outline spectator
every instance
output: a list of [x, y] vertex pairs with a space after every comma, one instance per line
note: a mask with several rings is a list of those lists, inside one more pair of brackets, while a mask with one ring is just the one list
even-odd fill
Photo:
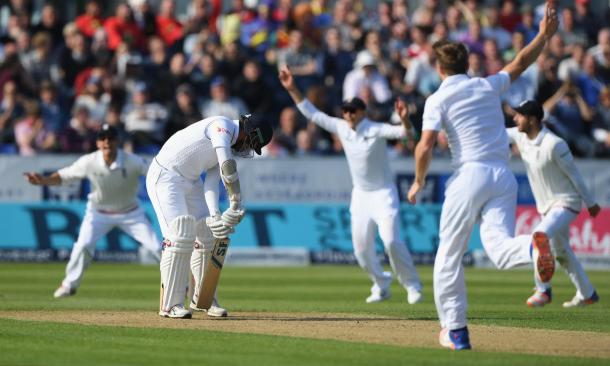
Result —
[[227, 84], [224, 77], [218, 76], [211, 81], [210, 86], [210, 91], [211, 99], [203, 103], [202, 108], [201, 108], [203, 117], [216, 116], [220, 115], [238, 121], [241, 115], [247, 113], [247, 108], [243, 101], [239, 98], [230, 96]]
[[136, 82], [134, 88], [131, 102], [125, 106], [122, 113], [125, 124], [126, 131], [130, 134], [134, 144], [134, 148], [145, 147], [149, 145], [160, 145], [165, 138], [164, 133], [168, 115], [167, 111], [162, 105], [150, 101], [148, 87], [144, 82]]
[[582, 72], [577, 77], [575, 82], [578, 87], [583, 98], [591, 108], [595, 108], [599, 100], [599, 95], [601, 90], [605, 85], [599, 76], [597, 70], [597, 65], [593, 56], [591, 55], [586, 55], [583, 60], [582, 67]]
[[595, 114], [593, 126], [593, 136], [596, 143], [596, 152], [598, 156], [605, 157], [610, 157], [610, 88], [606, 85], [601, 91], [599, 97], [599, 102]]
[[[407, 71], [404, 78], [404, 85], [403, 92], [408, 94], [415, 92], [424, 97], [433, 93], [440, 85], [441, 81], [433, 65], [435, 61], [433, 52], [430, 45], [426, 45], [424, 52], [419, 56], [408, 61], [407, 67]], [[376, 120], [385, 120], [385, 118], [377, 118]]]
[[593, 147], [592, 142], [587, 133], [587, 124], [591, 123], [593, 118], [593, 113], [582, 97], [577, 86], [570, 82], [567, 82], [562, 85], [556, 93], [542, 105], [546, 113], [550, 114], [550, 118], [551, 126], [560, 137], [562, 137], [579, 156], [591, 156], [593, 153]]
[[503, 69], [504, 62], [501, 56], [495, 40], [492, 38], [485, 40], [483, 46], [483, 52], [485, 69], [489, 76], [497, 73]]
[[483, 28], [482, 33], [485, 38], [490, 38], [495, 40], [499, 50], [502, 51], [510, 47], [511, 43], [511, 37], [510, 33], [499, 24], [499, 12], [497, 8], [493, 7], [488, 7], [485, 13], [487, 24]]
[[77, 97], [74, 104], [74, 108], [77, 109], [84, 106], [87, 110], [88, 116], [88, 120], [91, 124], [87, 126], [92, 128], [99, 129], [102, 125], [105, 119], [105, 116], [108, 110], [109, 104], [108, 98], [102, 98], [103, 93], [102, 84], [102, 80], [100, 75], [91, 75], [88, 79], [83, 93]]
[[105, 116], [104, 124], [108, 124], [116, 129], [118, 133], [118, 145], [122, 148], [129, 152], [133, 152], [133, 146], [130, 135], [126, 130], [121, 117], [121, 111], [119, 107], [111, 106], [108, 110]]
[[45, 80], [41, 83], [40, 90], [40, 104], [41, 116], [46, 127], [58, 135], [65, 127], [68, 119], [68, 114], [58, 93], [57, 89], [50, 80]]
[[503, 0], [501, 5], [501, 9], [499, 13], [498, 20], [499, 24], [506, 30], [511, 33], [515, 31], [517, 27], [521, 22], [521, 15], [517, 8], [517, 4], [515, 0]]
[[575, 8], [574, 17], [576, 27], [582, 30], [586, 33], [588, 40], [591, 43], [595, 41], [599, 31], [600, 27], [600, 17], [595, 14], [591, 9], [589, 0], [576, 0], [574, 4]]
[[157, 32], [156, 23], [156, 16], [152, 7], [148, 0], [128, 0], [129, 5], [133, 13], [133, 18], [135, 23], [146, 38], [150, 37], [155, 36]]
[[92, 124], [89, 117], [89, 109], [84, 105], [80, 105], [75, 108], [74, 114], [69, 123], [68, 127], [63, 131], [59, 137], [61, 151], [65, 153], [76, 153], [91, 152], [95, 150], [95, 139], [96, 133], [90, 127]]
[[41, 11], [40, 22], [31, 28], [31, 34], [34, 35], [38, 33], [45, 33], [49, 34], [50, 38], [50, 43], [53, 48], [57, 47], [63, 44], [63, 25], [60, 20], [58, 16], [57, 12], [53, 5], [46, 3], [48, 4], [43, 5]]
[[468, 76], [473, 77], [486, 77], [487, 73], [484, 66], [481, 55], [473, 52], [474, 53], [469, 53], [469, 68], [467, 72]]
[[12, 143], [15, 141], [14, 128], [16, 122], [24, 116], [25, 112], [19, 96], [16, 83], [12, 80], [9, 80], [3, 84], [2, 97], [0, 104], [0, 144]]
[[520, 50], [524, 48], [526, 44], [525, 41], [525, 34], [519, 31], [515, 31], [512, 35], [512, 39], [511, 48], [505, 50], [502, 54], [502, 58], [505, 63], [512, 61]]
[[295, 76], [295, 80], [298, 86], [304, 90], [308, 89], [311, 85], [319, 83], [319, 78], [322, 73], [320, 68], [321, 64], [321, 55], [306, 47], [304, 43], [303, 33], [299, 30], [295, 29], [290, 32], [289, 45], [278, 54], [278, 67], [287, 66]]
[[534, 9], [529, 5], [523, 5], [521, 9], [521, 23], [516, 27], [516, 31], [523, 33], [525, 37], [526, 44], [530, 43], [538, 33], [538, 26], [535, 20]]
[[200, 97], [209, 98], [210, 96], [209, 92], [211, 80], [217, 75], [217, 66], [215, 58], [209, 54], [203, 54], [201, 58], [190, 76], [190, 83], [195, 86], [195, 90], [197, 90], [197, 95]]
[[387, 81], [377, 70], [375, 61], [372, 55], [367, 51], [360, 51], [357, 56], [352, 70], [346, 76], [343, 86], [343, 101], [355, 97], [359, 97], [365, 87], [371, 88], [375, 102], [380, 103], [387, 103], [391, 98], [391, 92]]
[[571, 55], [570, 57], [563, 60], [559, 63], [558, 72], [558, 76], [560, 80], [564, 82], [569, 81], [575, 81], [579, 74], [581, 70], [581, 66], [583, 63], [585, 52], [585, 48], [584, 44], [577, 43], [573, 45]]
[[324, 83], [329, 91], [329, 96], [333, 105], [339, 105], [341, 102], [341, 89], [347, 74], [352, 69], [353, 59], [352, 54], [342, 48], [341, 43], [339, 30], [335, 27], [330, 27], [325, 34], [325, 44], [323, 54], [323, 61]]
[[47, 79], [51, 79], [51, 68], [53, 64], [51, 50], [52, 52], [52, 40], [50, 35], [44, 31], [39, 33], [36, 33], [32, 39], [32, 43], [33, 49], [21, 60], [24, 68], [36, 84], [40, 84], [41, 81]]
[[[390, 59], [387, 47], [382, 40], [381, 35], [378, 31], [372, 30], [367, 33], [365, 37], [365, 45], [364, 49], [370, 52], [374, 59], [377, 66], [378, 71], [383, 75], [387, 77], [391, 74], [392, 65]], [[425, 32], [424, 34], [424, 44], [425, 42]]]
[[603, 57], [603, 61], [597, 64], [599, 78], [603, 81], [603, 83], [607, 85], [610, 84], [610, 45], [603, 47], [602, 55]]
[[218, 73], [224, 77], [228, 79], [233, 79], [237, 75], [241, 75], [243, 66], [245, 60], [239, 42], [235, 41], [224, 45], [222, 51], [222, 57], [218, 64]]
[[143, 49], [145, 45], [145, 33], [140, 29], [135, 21], [134, 21], [132, 12], [128, 5], [124, 3], [119, 3], [116, 8], [115, 15], [110, 17], [105, 21], [104, 26], [108, 36], [108, 45], [109, 49], [114, 51], [118, 49], [120, 44], [125, 43], [128, 48]]
[[44, 125], [44, 121], [41, 117], [40, 108], [36, 101], [30, 100], [25, 103], [25, 118], [17, 122], [15, 128], [15, 139], [20, 155], [27, 156], [35, 155], [39, 153], [50, 152], [54, 150], [56, 146], [56, 135]]
[[[557, 59], [553, 57], [544, 57], [539, 59], [538, 65], [541, 65], [540, 74], [538, 81], [538, 86], [537, 97], [535, 98], [541, 105], [556, 93], [563, 83], [563, 82], [560, 78], [559, 80]], [[526, 101], [530, 99], [522, 99]]]
[[313, 139], [314, 140], [312, 132], [308, 129], [302, 129], [297, 132], [296, 137], [296, 148], [295, 155], [300, 156], [317, 155], [319, 152], [316, 150]]
[[547, 43], [547, 48], [552, 57], [554, 57], [559, 60], [561, 60], [565, 57], [566, 53], [565, 43], [564, 43], [563, 39], [559, 33], [555, 33]]
[[156, 17], [156, 30], [157, 34], [163, 41], [167, 47], [173, 47], [176, 42], [182, 40], [183, 36], [183, 25], [178, 21], [174, 15], [175, 9], [175, 4], [174, 0], [162, 0], [159, 13]]
[[292, 155], [296, 152], [297, 146], [296, 138], [298, 130], [298, 113], [294, 107], [289, 106], [283, 109], [280, 114], [278, 128], [274, 132], [274, 137], [277, 143]]
[[237, 76], [232, 88], [233, 94], [244, 101], [249, 112], [253, 114], [253, 118], [264, 119], [268, 120], [271, 110], [273, 102], [273, 94], [266, 92], [260, 92], [270, 89], [262, 78], [262, 73], [260, 65], [255, 61], [251, 59], [246, 61], [244, 64], [242, 73]]
[[468, 23], [468, 31], [462, 35], [459, 41], [465, 44], [468, 48], [470, 53], [471, 52], [482, 54], [483, 52], [483, 45], [484, 39], [482, 33], [482, 29], [480, 23], [477, 21], [472, 21]]
[[605, 48], [610, 47], [610, 28], [604, 28], [599, 31], [597, 39], [597, 45], [592, 47], [587, 50], [587, 54], [590, 54], [594, 56], [596, 60], [599, 64], [603, 64], [605, 62], [604, 59], [603, 52]]
[[84, 36], [76, 31], [75, 33], [71, 34], [67, 31], [66, 40], [66, 47], [61, 51], [57, 65], [58, 74], [64, 88], [69, 91], [73, 92], [75, 81], [78, 74], [84, 70], [94, 65], [95, 60], [89, 51]]
[[103, 17], [101, 15], [101, 9], [100, 5], [99, 0], [88, 0], [85, 6], [85, 13], [77, 16], [74, 22], [80, 33], [89, 39], [92, 39], [98, 30], [103, 29], [102, 25], [104, 21]]
[[565, 44], [565, 49], [566, 53], [571, 54], [572, 48], [575, 44], [586, 44], [588, 40], [586, 35], [584, 31], [576, 27], [574, 16], [574, 11], [571, 7], [567, 7], [562, 10], [561, 17], [561, 25], [558, 33], [562, 38]]
[[164, 136], [169, 137], [178, 131], [202, 119], [203, 118], [197, 107], [197, 103], [193, 89], [189, 84], [180, 84], [175, 91], [175, 98], [170, 109], [169, 117]]

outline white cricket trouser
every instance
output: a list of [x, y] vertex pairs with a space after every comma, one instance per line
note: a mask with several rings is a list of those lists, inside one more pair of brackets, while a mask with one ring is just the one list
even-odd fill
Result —
[[86, 209], [81, 225], [78, 238], [73, 247], [66, 269], [66, 276], [62, 283], [63, 286], [75, 289], [79, 287], [85, 271], [91, 262], [94, 254], [96, 242], [104, 236], [115, 227], [118, 227], [141, 244], [146, 249], [154, 254], [158, 260], [160, 257], [161, 243], [154, 230], [143, 209], [139, 207], [129, 212], [113, 214], [99, 212], [88, 202]]
[[[535, 232], [544, 232], [549, 238], [557, 260], [565, 270], [577, 290], [577, 296], [582, 299], [586, 299], [592, 296], [594, 289], [582, 266], [576, 257], [569, 243], [569, 225], [578, 215], [578, 214], [564, 207], [553, 207], [543, 216], [541, 221], [537, 226]], [[537, 290], [544, 291], [552, 286], [550, 283], [543, 283], [534, 275]]]
[[377, 256], [375, 249], [375, 225], [377, 227], [392, 268], [398, 280], [407, 291], [412, 290], [421, 291], [421, 283], [409, 251], [405, 243], [400, 240], [398, 219], [399, 207], [398, 193], [395, 187], [390, 187], [369, 192], [353, 188], [350, 209], [352, 238], [355, 256], [360, 266], [366, 271], [373, 283], [372, 291], [377, 291], [387, 288], [390, 284], [387, 277], [383, 273], [383, 268]]
[[147, 174], [146, 183], [148, 194], [157, 216], [163, 236], [166, 238], [169, 236], [169, 225], [176, 217], [184, 215], [192, 215], [198, 220], [208, 216], [208, 211], [205, 201], [203, 184], [200, 179], [193, 181], [187, 179], [172, 171], [166, 169], [153, 160], [150, 166]]
[[452, 176], [447, 185], [440, 220], [440, 240], [434, 266], [434, 289], [435, 301], [441, 326], [453, 330], [466, 326], [467, 300], [462, 260], [467, 248], [473, 227], [477, 221], [480, 225], [481, 241], [488, 256], [498, 269], [506, 269], [531, 262], [530, 251], [532, 237], [528, 235], [514, 237], [517, 193], [517, 182], [509, 168], [500, 162], [495, 164], [472, 162], [463, 164]]

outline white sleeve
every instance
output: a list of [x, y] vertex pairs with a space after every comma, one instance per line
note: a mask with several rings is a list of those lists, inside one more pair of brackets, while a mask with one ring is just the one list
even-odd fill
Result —
[[516, 127], [512, 127], [514, 128], [507, 128], [506, 131], [509, 138], [509, 142], [512, 144], [514, 144], [517, 142], [517, 138], [519, 134], [518, 128]]
[[355, 81], [355, 71], [350, 71], [346, 76], [344, 80], [343, 87], [343, 100], [347, 100], [352, 98], [356, 96], [356, 91], [359, 89]]
[[296, 105], [299, 110], [306, 118], [322, 128], [332, 133], [336, 133], [338, 129], [338, 124], [341, 120], [337, 118], [332, 117], [318, 110], [308, 99], [305, 99]]
[[218, 118], [216, 121], [212, 122], [207, 126], [205, 131], [206, 135], [211, 141], [213, 146], [218, 150], [219, 147], [227, 148], [230, 149], [234, 135], [238, 132], [236, 127], [230, 120], [223, 118]]
[[66, 181], [86, 178], [88, 171], [89, 160], [91, 155], [85, 155], [80, 158], [69, 166], [58, 170], [58, 173], [62, 180], [62, 181]]
[[422, 130], [429, 130], [440, 131], [442, 128], [443, 118], [441, 109], [438, 103], [435, 98], [429, 97], [425, 103], [423, 115], [422, 119]]
[[207, 206], [211, 217], [220, 213], [219, 204], [219, 195], [220, 173], [219, 164], [214, 167], [206, 171], [206, 176], [204, 182], [204, 195]]
[[490, 84], [494, 91], [499, 95], [506, 91], [510, 86], [510, 78], [509, 74], [505, 71], [501, 71], [496, 74], [492, 75], [485, 78]]
[[567, 144], [563, 141], [554, 146], [552, 153], [553, 160], [556, 162], [559, 167], [570, 180], [572, 184], [583, 200], [587, 208], [593, 206], [595, 202], [590, 192], [586, 186], [581, 176], [574, 163], [573, 157]]
[[393, 125], [386, 123], [374, 123], [375, 129], [375, 135], [382, 138], [389, 139], [401, 139], [407, 136], [405, 128], [401, 125]]

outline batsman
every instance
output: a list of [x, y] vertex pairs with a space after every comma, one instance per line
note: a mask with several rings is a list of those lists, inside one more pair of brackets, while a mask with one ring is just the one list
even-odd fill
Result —
[[[228, 237], [246, 214], [241, 203], [240, 185], [235, 156], [252, 157], [254, 152], [260, 155], [262, 147], [271, 141], [272, 129], [269, 124], [252, 120], [249, 115], [242, 115], [239, 121], [220, 116], [208, 117], [177, 132], [168, 139], [152, 162], [147, 175], [146, 184], [148, 193], [157, 216], [164, 239], [160, 268], [161, 275], [160, 316], [171, 318], [192, 318], [192, 311], [204, 311], [211, 317], [227, 317], [227, 311], [219, 305], [215, 296], [216, 288], [228, 246]], [[221, 180], [227, 190], [230, 205], [223, 213], [219, 208], [219, 185]], [[194, 292], [188, 310], [184, 303], [191, 272], [194, 279]]]

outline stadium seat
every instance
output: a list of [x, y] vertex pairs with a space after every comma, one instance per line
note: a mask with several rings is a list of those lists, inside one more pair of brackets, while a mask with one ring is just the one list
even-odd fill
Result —
[[139, 154], [151, 155], [155, 155], [159, 152], [161, 147], [159, 145], [155, 144], [150, 144], [148, 145], [136, 146], [134, 149], [134, 153]]
[[14, 144], [0, 144], [0, 154], [16, 154], [18, 153], [18, 149], [16, 145]]

